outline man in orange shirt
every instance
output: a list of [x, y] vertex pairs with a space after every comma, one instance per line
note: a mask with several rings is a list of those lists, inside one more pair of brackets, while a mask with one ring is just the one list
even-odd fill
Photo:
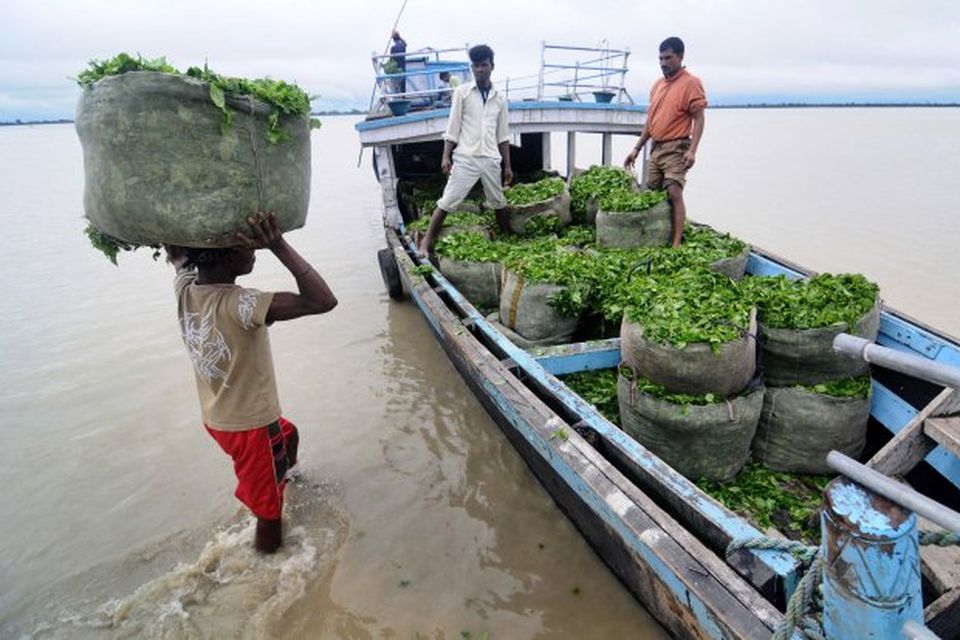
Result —
[[664, 78], [656, 80], [651, 90], [646, 122], [638, 142], [623, 162], [626, 169], [632, 169], [638, 155], [648, 140], [652, 140], [652, 151], [647, 164], [646, 185], [652, 189], [666, 189], [672, 207], [672, 247], [680, 246], [686, 214], [683, 192], [687, 172], [694, 164], [704, 125], [704, 110], [708, 103], [701, 81], [682, 66], [685, 47], [681, 38], [669, 37], [661, 43], [659, 49], [659, 61]]

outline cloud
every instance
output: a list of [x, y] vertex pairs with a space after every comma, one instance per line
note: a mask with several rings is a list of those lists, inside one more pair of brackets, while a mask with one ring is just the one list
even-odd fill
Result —
[[[533, 74], [538, 71], [542, 41], [589, 46], [608, 40], [610, 46], [631, 48], [627, 86], [633, 96], [644, 96], [658, 73], [656, 45], [667, 35], [680, 35], [687, 43], [686, 63], [703, 78], [710, 95], [820, 95], [825, 93], [855, 96], [863, 93], [960, 96], [960, 55], [955, 36], [960, 32], [960, 14], [953, 0], [918, 0], [908, 3], [889, 0], [730, 1], [676, 0], [668, 4], [626, 3], [619, 0], [530, 0], [524, 3], [492, 0], [482, 4], [434, 0], [409, 0], [398, 26], [412, 48], [488, 43], [497, 51], [495, 79]], [[250, 77], [267, 75], [297, 82], [312, 94], [322, 94], [321, 103], [366, 107], [373, 81], [370, 53], [383, 51], [402, 0], [323, 3], [289, 0], [267, 3], [244, 0], [139, 0], [135, 2], [42, 0], [8, 4], [0, 28], [0, 89], [9, 101], [0, 117], [30, 117], [30, 105], [58, 100], [59, 114], [70, 117], [75, 99], [68, 81], [92, 58], [106, 58], [122, 51], [153, 57], [163, 55], [179, 69], [207, 61], [220, 73]]]

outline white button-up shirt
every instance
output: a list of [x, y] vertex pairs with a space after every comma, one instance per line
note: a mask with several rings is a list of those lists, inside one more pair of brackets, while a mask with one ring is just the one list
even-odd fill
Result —
[[500, 158], [498, 144], [509, 141], [507, 99], [495, 87], [491, 87], [485, 103], [474, 81], [457, 87], [453, 92], [448, 127], [442, 138], [457, 145], [456, 152], [474, 156]]

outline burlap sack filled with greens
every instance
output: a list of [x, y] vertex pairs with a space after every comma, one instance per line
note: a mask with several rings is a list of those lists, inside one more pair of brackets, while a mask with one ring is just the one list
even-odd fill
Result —
[[554, 283], [530, 281], [511, 270], [505, 268], [500, 296], [500, 323], [527, 339], [541, 345], [565, 343], [569, 341], [577, 327], [578, 314], [571, 315], [567, 310], [558, 310], [554, 303], [556, 298], [563, 295], [566, 291], [565, 287]]
[[570, 197], [563, 179], [556, 177], [550, 177], [534, 183], [516, 185], [506, 190], [505, 195], [510, 210], [509, 223], [510, 231], [515, 234], [526, 235], [559, 229], [571, 224]]
[[738, 255], [720, 259], [710, 264], [711, 269], [734, 280], [739, 280], [743, 278], [746, 272], [746, 268], [750, 252], [750, 246], [745, 246]]
[[441, 273], [452, 283], [454, 287], [476, 307], [484, 309], [497, 308], [499, 304], [499, 295], [502, 266], [498, 263], [466, 262], [439, 257], [439, 266]]
[[[445, 217], [438, 237], [440, 239], [463, 233], [479, 234], [487, 239], [491, 238], [491, 231], [495, 225], [495, 220], [492, 212], [481, 212], [460, 208], [456, 211], [451, 212]], [[407, 226], [407, 230], [413, 234], [413, 232], [426, 233], [432, 217], [428, 214], [413, 221]]]
[[806, 387], [783, 387], [766, 389], [761, 417], [753, 443], [754, 457], [773, 470], [806, 473], [823, 474], [832, 472], [824, 461], [829, 450], [836, 450], [856, 459], [863, 450], [870, 411], [870, 377], [864, 377]]
[[627, 308], [621, 328], [621, 348], [623, 361], [641, 376], [674, 392], [697, 394], [711, 393], [723, 397], [740, 392], [754, 375], [756, 364], [756, 317], [749, 301], [742, 297], [734, 282], [720, 274], [702, 268], [682, 270], [674, 274], [634, 278], [627, 287]]
[[[130, 245], [153, 245], [164, 243], [196, 247], [217, 247], [237, 244], [234, 235], [248, 216], [259, 210], [275, 212], [280, 228], [286, 231], [303, 226], [308, 208], [311, 175], [309, 98], [296, 87], [272, 81], [243, 81], [217, 76], [206, 70], [190, 69], [201, 78], [180, 75], [175, 71], [129, 71], [115, 76], [117, 57], [81, 74], [81, 85], [86, 81], [77, 107], [76, 126], [84, 152], [86, 216], [98, 231]], [[248, 96], [224, 91], [221, 87], [267, 87], [272, 93], [286, 95], [296, 92], [296, 111]]]
[[531, 340], [526, 338], [512, 330], [500, 322], [500, 316], [498, 310], [488, 315], [486, 318], [491, 325], [513, 343], [517, 346], [525, 350], [531, 350], [540, 347], [548, 347], [568, 341], [568, 338], [549, 337], [538, 340]]
[[807, 280], [789, 280], [782, 276], [771, 278], [748, 278], [743, 281], [758, 305], [765, 382], [771, 386], [813, 385], [824, 381], [861, 376], [869, 371], [869, 365], [861, 360], [838, 355], [833, 351], [832, 344], [836, 335], [843, 332], [874, 341], [878, 333], [881, 305], [878, 286], [858, 274], [822, 274]]
[[718, 272], [734, 280], [741, 280], [745, 274], [750, 252], [750, 246], [727, 233], [721, 233], [707, 225], [690, 222], [684, 228], [680, 252], [690, 252], [710, 260], [709, 266], [711, 270]]
[[630, 192], [639, 190], [632, 175], [619, 166], [591, 166], [588, 170], [576, 173], [571, 179], [569, 189], [571, 197], [571, 213], [574, 221], [594, 225], [599, 207], [599, 201], [605, 197], [620, 192]]
[[672, 229], [671, 209], [664, 191], [648, 191], [637, 193], [623, 191], [600, 199], [600, 209], [596, 216], [596, 234], [598, 246], [612, 248], [628, 248], [666, 246], [670, 244]]
[[621, 426], [626, 433], [683, 475], [693, 480], [704, 478], [721, 482], [733, 479], [748, 458], [763, 403], [763, 387], [758, 381], [757, 386], [744, 394], [725, 401], [712, 394], [695, 396], [670, 394], [661, 386], [639, 378], [631, 378], [632, 374], [625, 365], [618, 381], [618, 398]]
[[471, 303], [480, 308], [487, 309], [498, 307], [501, 284], [502, 261], [508, 249], [503, 243], [492, 242], [484, 235], [474, 232], [458, 232], [440, 238], [436, 246], [436, 252], [439, 258], [440, 271]]

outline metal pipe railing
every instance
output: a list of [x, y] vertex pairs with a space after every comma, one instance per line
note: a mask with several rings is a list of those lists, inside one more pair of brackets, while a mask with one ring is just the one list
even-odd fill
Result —
[[960, 533], [960, 514], [918, 492], [906, 485], [892, 479], [881, 473], [863, 465], [836, 450], [829, 452], [826, 458], [827, 466], [872, 491], [907, 508], [952, 532]]
[[949, 366], [921, 357], [880, 346], [866, 339], [840, 332], [833, 340], [833, 349], [837, 353], [864, 360], [871, 363], [947, 387], [960, 388], [960, 368]]
[[902, 633], [905, 639], [910, 640], [940, 640], [940, 637], [938, 636], [925, 626], [911, 619], [905, 622], [902, 629]]

